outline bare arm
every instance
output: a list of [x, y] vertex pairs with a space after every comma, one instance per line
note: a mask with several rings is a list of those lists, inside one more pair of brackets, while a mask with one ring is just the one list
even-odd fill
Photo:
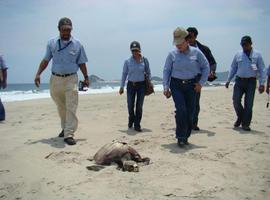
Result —
[[41, 73], [45, 70], [48, 65], [49, 61], [47, 61], [43, 59], [40, 64], [38, 70], [36, 74], [35, 80], [34, 81], [36, 86], [39, 87], [40, 83], [40, 77]]
[[90, 83], [88, 75], [87, 68], [85, 63], [81, 63], [83, 64], [79, 64], [79, 67], [84, 77], [84, 83], [88, 88], [90, 84]]
[[[7, 69], [4, 69], [2, 70], [2, 74], [3, 74], [3, 81], [2, 81], [2, 86], [4, 90], [7, 87]], [[1, 89], [1, 86], [0, 86]], [[1, 85], [1, 84], [0, 84]]]

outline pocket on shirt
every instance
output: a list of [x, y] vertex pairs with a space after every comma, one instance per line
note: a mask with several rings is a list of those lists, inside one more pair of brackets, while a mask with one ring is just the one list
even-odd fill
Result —
[[69, 62], [74, 63], [76, 63], [78, 53], [74, 50], [70, 50], [68, 53], [68, 58]]

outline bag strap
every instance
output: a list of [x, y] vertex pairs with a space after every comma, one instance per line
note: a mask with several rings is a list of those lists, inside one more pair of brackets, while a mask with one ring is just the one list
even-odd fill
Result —
[[145, 66], [144, 73], [147, 78], [149, 77], [149, 76], [146, 71], [146, 67], [150, 68], [149, 67], [148, 61], [147, 63], [146, 60], [147, 60], [144, 56], [143, 59]]

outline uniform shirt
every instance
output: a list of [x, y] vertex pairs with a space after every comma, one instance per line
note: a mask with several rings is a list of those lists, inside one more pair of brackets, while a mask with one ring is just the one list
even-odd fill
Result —
[[259, 76], [259, 81], [260, 85], [263, 85], [265, 81], [265, 76], [264, 69], [265, 67], [264, 62], [261, 55], [257, 50], [253, 49], [252, 49], [249, 56], [246, 55], [243, 50], [239, 51], [235, 56], [232, 62], [230, 71], [228, 77], [228, 83], [232, 80], [235, 75], [242, 78], [246, 78], [255, 77]]
[[0, 55], [0, 69], [7, 69], [7, 67], [5, 61], [6, 60], [4, 60], [2, 55]]
[[[146, 73], [150, 80], [151, 78], [151, 73], [148, 60], [146, 59], [148, 58], [143, 58], [138, 62], [131, 56], [129, 59], [124, 62], [122, 77], [121, 86], [122, 88], [123, 86], [124, 88], [126, 79], [128, 78], [128, 81], [137, 82], [146, 80], [144, 74]], [[144, 61], [145, 59], [145, 63]]]
[[269, 65], [267, 73], [268, 76], [270, 76], [270, 65]]
[[189, 46], [189, 49], [187, 53], [180, 52], [178, 49], [171, 51], [167, 57], [164, 68], [163, 73], [163, 86], [165, 91], [169, 88], [170, 82], [171, 77], [172, 77], [184, 80], [190, 79], [194, 79], [197, 75], [201, 74], [201, 77], [199, 81], [199, 82], [202, 86], [206, 81], [208, 77], [209, 71], [209, 64], [206, 58], [201, 51], [197, 48]]
[[[48, 42], [47, 47], [46, 53], [44, 59], [44, 60], [49, 61], [52, 59], [52, 72], [63, 75], [66, 74], [76, 73], [77, 72], [79, 68], [79, 64], [82, 64], [87, 62], [88, 60], [83, 47], [80, 42], [72, 37], [71, 37], [69, 41], [64, 41], [59, 38], [61, 37], [57, 37], [57, 38], [52, 39]], [[59, 44], [60, 41], [60, 46]]]

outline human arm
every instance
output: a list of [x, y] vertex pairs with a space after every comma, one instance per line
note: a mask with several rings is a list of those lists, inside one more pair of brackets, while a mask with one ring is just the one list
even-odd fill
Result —
[[122, 76], [120, 90], [119, 88], [119, 93], [120, 95], [124, 93], [124, 89], [125, 83], [128, 73], [128, 68], [127, 61], [125, 61], [123, 68]]
[[40, 64], [34, 80], [36, 86], [39, 87], [40, 85], [40, 76], [43, 71], [47, 68], [49, 61], [48, 61], [44, 59], [43, 59]]
[[173, 58], [172, 54], [169, 54], [166, 59], [163, 71], [163, 86], [164, 90], [163, 94], [168, 98], [170, 97], [171, 93], [169, 89], [169, 87], [172, 71], [173, 62]]
[[235, 56], [232, 62], [230, 70], [227, 81], [225, 85], [226, 88], [229, 88], [230, 81], [232, 80], [236, 73], [238, 68], [237, 61], [237, 56]]
[[85, 63], [81, 63], [83, 64], [79, 64], [80, 71], [81, 71], [84, 77], [84, 86], [85, 84], [88, 88], [89, 87], [90, 83], [87, 71], [87, 67]]

